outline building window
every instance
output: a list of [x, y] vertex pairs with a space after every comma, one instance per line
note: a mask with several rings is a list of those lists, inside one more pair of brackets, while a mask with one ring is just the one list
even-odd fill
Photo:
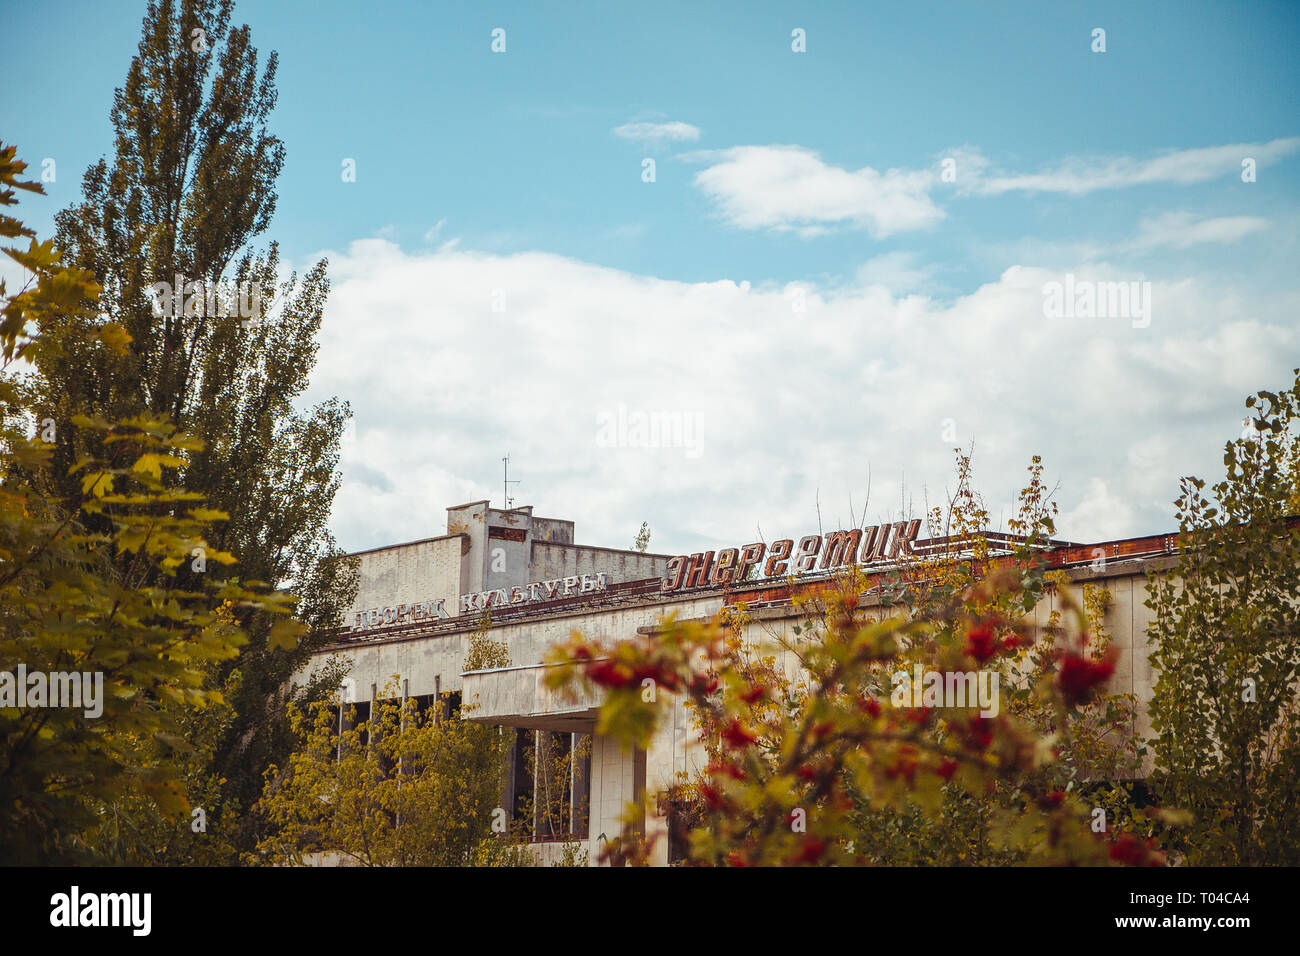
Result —
[[448, 720], [459, 719], [462, 705], [462, 694], [458, 691], [450, 691], [442, 694], [442, 706], [440, 720]]
[[514, 730], [514, 741], [508, 765], [506, 805], [512, 808], [513, 829], [517, 836], [536, 841], [563, 841], [586, 838], [588, 830], [591, 746], [591, 735], [519, 728]]

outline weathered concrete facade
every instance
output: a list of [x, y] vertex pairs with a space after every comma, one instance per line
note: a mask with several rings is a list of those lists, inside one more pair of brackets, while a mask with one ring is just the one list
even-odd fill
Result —
[[[393, 627], [443, 620], [468, 614], [476, 619], [489, 607], [494, 615], [513, 611], [540, 598], [570, 597], [575, 593], [591, 593], [598, 588], [583, 589], [585, 576], [603, 575], [598, 587], [660, 576], [670, 556], [575, 544], [573, 521], [533, 517], [531, 506], [507, 510], [491, 508], [487, 500], [447, 508], [448, 531], [446, 535], [360, 552], [360, 584], [356, 601], [343, 624], [354, 632], [382, 632]], [[529, 598], [528, 585], [574, 578], [578, 580], [549, 590], [537, 587]]]
[[[363, 554], [363, 593], [358, 608], [427, 594], [450, 595], [450, 581], [458, 582], [457, 602], [469, 591], [516, 588], [540, 576], [572, 579], [604, 573], [609, 583], [603, 590], [582, 591], [579, 585], [540, 600], [493, 606], [492, 639], [508, 644], [511, 666], [462, 674], [468, 643], [482, 612], [424, 618], [347, 632], [312, 663], [338, 653], [351, 664], [350, 679], [362, 700], [396, 676], [407, 695], [460, 692], [466, 704], [474, 703], [471, 719], [538, 734], [591, 735], [589, 771], [573, 779], [590, 814], [584, 834], [590, 863], [596, 863], [603, 840], [620, 832], [620, 817], [630, 801], [651, 808], [641, 824], [647, 834], [666, 832], [666, 818], [655, 814], [655, 796], [702, 767], [707, 760], [682, 701], [661, 692], [668, 713], [646, 751], [627, 752], [594, 732], [599, 697], [567, 700], [544, 687], [546, 651], [576, 629], [591, 637], [626, 638], [654, 632], [669, 612], [680, 620], [709, 619], [729, 603], [746, 602], [745, 639], [755, 644], [790, 638], [803, 615], [791, 604], [791, 585], [770, 580], [663, 592], [660, 583], [670, 557], [573, 545], [573, 523], [532, 518], [530, 508], [501, 513], [480, 501], [449, 510], [450, 535]], [[1153, 675], [1148, 660], [1147, 572], [1165, 570], [1175, 563], [1171, 535], [1088, 545], [1061, 544], [1046, 554], [1050, 564], [1067, 572], [1079, 604], [1085, 583], [1104, 585], [1112, 599], [1104, 623], [1120, 656], [1110, 691], [1134, 694], [1141, 705], [1135, 733], [1149, 734], [1144, 708], [1152, 693]], [[1048, 593], [1033, 611], [1034, 623], [1044, 626], [1061, 597]], [[801, 679], [797, 660], [789, 653], [777, 655], [791, 680]], [[868, 592], [863, 605], [881, 617], [888, 612], [876, 603]], [[658, 863], [667, 863], [668, 839], [657, 842]], [[460, 568], [451, 570], [450, 557], [459, 552]]]

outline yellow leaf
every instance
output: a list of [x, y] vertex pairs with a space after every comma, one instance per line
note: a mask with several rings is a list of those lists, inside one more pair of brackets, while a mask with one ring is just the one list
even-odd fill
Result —
[[83, 488], [83, 493], [91, 493], [94, 497], [99, 498], [112, 491], [114, 479], [112, 474], [105, 472], [94, 472], [84, 476], [82, 480]]
[[132, 336], [118, 322], [109, 322], [99, 330], [98, 337], [111, 350], [120, 355], [126, 354], [127, 346], [132, 340]]
[[297, 647], [298, 637], [307, 629], [299, 622], [292, 619], [281, 619], [272, 626], [269, 638], [270, 645], [274, 648], [281, 648], [287, 650], [292, 650]]

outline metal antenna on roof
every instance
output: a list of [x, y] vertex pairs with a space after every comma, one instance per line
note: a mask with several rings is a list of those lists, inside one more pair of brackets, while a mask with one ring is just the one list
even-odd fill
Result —
[[509, 494], [509, 484], [519, 484], [520, 480], [512, 480], [508, 479], [508, 470], [509, 454], [503, 458], [503, 495], [504, 509], [508, 511], [511, 507], [514, 499]]

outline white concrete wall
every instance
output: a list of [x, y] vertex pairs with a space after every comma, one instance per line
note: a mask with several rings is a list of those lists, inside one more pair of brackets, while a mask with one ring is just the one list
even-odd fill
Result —
[[587, 573], [606, 572], [608, 582], [623, 582], [666, 576], [669, 556], [578, 545], [533, 541], [533, 580], [545, 580]]
[[343, 623], [347, 627], [354, 627], [356, 613], [376, 608], [444, 599], [449, 614], [455, 615], [459, 596], [462, 554], [466, 539], [458, 535], [449, 535], [360, 553], [360, 584], [356, 601]]
[[[721, 597], [685, 598], [666, 604], [650, 604], [591, 610], [581, 609], [495, 626], [491, 631], [492, 640], [508, 642], [511, 666], [538, 665], [552, 646], [567, 639], [573, 629], [578, 628], [591, 637], [635, 638], [638, 628], [656, 625], [664, 613], [675, 610], [680, 618], [708, 617], [722, 608]], [[411, 681], [411, 695], [429, 693], [432, 686], [434, 674], [441, 674], [443, 691], [461, 690], [461, 672], [474, 622], [466, 622], [464, 628], [407, 639], [358, 643], [318, 654], [307, 667], [319, 666], [334, 653], [351, 665], [350, 677], [360, 686], [383, 681], [395, 671]]]
[[484, 589], [483, 573], [487, 560], [487, 514], [489, 505], [487, 499], [453, 507], [447, 509], [449, 534], [461, 533], [468, 536], [469, 546], [465, 552], [460, 583], [462, 593], [478, 592]]

